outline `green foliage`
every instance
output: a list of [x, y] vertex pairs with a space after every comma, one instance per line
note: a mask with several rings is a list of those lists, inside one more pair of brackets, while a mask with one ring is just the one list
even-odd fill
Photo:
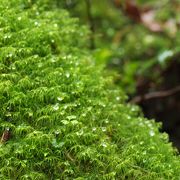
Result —
[[168, 142], [166, 134], [159, 133], [158, 126], [155, 122], [144, 119], [141, 115], [137, 107], [126, 104], [125, 101], [126, 97], [123, 91], [113, 85], [111, 77], [103, 77], [105, 74], [101, 66], [96, 64], [93, 58], [85, 47], [87, 42], [86, 38], [88, 34], [87, 28], [78, 25], [77, 19], [70, 18], [66, 11], [58, 9], [50, 1], [14, 0], [9, 1], [5, 0], [1, 0], [0, 9], [0, 44], [1, 48], [0, 61], [0, 135], [6, 128], [10, 128], [11, 137], [5, 144], [1, 144], [0, 151], [0, 179], [35, 179], [39, 180], [44, 179], [154, 179], [178, 179], [180, 172], [179, 156], [175, 156], [176, 152]]
[[[155, 84], [165, 81], [162, 76], [162, 72], [174, 61], [179, 61], [179, 59], [175, 57], [179, 54], [180, 40], [180, 31], [178, 31], [179, 17], [179, 0], [172, 1], [170, 0], [164, 0], [160, 1], [152, 0], [147, 1], [143, 0], [136, 0], [137, 6], [138, 8], [143, 9], [143, 7], [148, 7], [152, 8], [153, 12], [149, 17], [150, 19], [154, 12], [154, 21], [162, 25], [163, 29], [161, 33], [155, 33], [151, 31], [141, 23], [136, 22], [123, 12], [122, 8], [116, 7], [111, 0], [103, 0], [103, 2], [94, 0], [91, 1], [91, 14], [93, 22], [89, 21], [87, 10], [86, 0], [81, 0], [77, 1], [72, 1], [71, 6], [66, 1], [66, 6], [70, 11], [72, 15], [80, 18], [82, 24], [87, 23], [90, 27], [93, 24], [95, 31], [92, 35], [94, 39], [97, 50], [95, 50], [95, 54], [96, 60], [100, 63], [106, 63], [120, 74], [118, 84], [125, 89], [128, 94], [135, 94], [136, 88], [137, 77], [142, 77], [149, 80]], [[121, 0], [120, 2], [125, 2]]]

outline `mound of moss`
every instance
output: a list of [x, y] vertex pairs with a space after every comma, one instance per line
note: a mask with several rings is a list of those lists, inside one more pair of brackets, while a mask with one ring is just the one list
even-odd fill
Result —
[[168, 142], [167, 135], [159, 133], [159, 125], [142, 117], [137, 107], [126, 104], [125, 101], [126, 97], [124, 92], [113, 85], [112, 77], [106, 77], [102, 67], [96, 64], [88, 51], [85, 47], [87, 42], [88, 33], [86, 28], [78, 25], [77, 20], [69, 17], [67, 12], [59, 9], [49, 0], [10, 0], [1, 0], [0, 7], [0, 125], [0, 135], [7, 131], [10, 133], [10, 137], [3, 140], [1, 138], [0, 153], [0, 179], [33, 179], [41, 180], [58, 179], [152, 179], [178, 179], [180, 172], [180, 164], [179, 157]]

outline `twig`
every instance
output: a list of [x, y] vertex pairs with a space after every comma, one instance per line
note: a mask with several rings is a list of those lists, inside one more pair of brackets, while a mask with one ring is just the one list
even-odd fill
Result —
[[95, 27], [93, 17], [91, 11], [91, 6], [92, 8], [91, 4], [91, 0], [86, 0], [85, 3], [86, 1], [87, 14], [90, 27], [91, 33], [90, 42], [91, 40], [90, 48], [93, 49], [95, 48], [94, 33], [95, 35]]
[[4, 131], [0, 141], [1, 145], [2, 144], [6, 142], [10, 139], [10, 129], [8, 128], [7, 127]]
[[68, 152], [66, 152], [66, 156], [70, 161], [75, 162], [75, 161]]
[[137, 96], [133, 98], [130, 102], [133, 103], [138, 103], [136, 104], [143, 102], [143, 101], [147, 101], [153, 99], [163, 98], [174, 95], [175, 94], [179, 92], [180, 92], [180, 85], [174, 88], [169, 90], [163, 91], [154, 92], [143, 95]]

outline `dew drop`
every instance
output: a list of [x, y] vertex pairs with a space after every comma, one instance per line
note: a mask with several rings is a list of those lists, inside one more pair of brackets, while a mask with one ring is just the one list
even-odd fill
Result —
[[132, 118], [128, 115], [127, 118], [128, 120]]
[[36, 13], [37, 17], [39, 14], [38, 10]]
[[54, 105], [53, 108], [56, 112], [59, 108], [59, 104], [58, 103]]
[[88, 107], [87, 110], [87, 111], [91, 111], [92, 109], [92, 107]]
[[39, 23], [37, 21], [34, 23], [36, 27], [37, 25], [38, 27]]
[[107, 120], [104, 122], [107, 124], [110, 122]]
[[141, 140], [140, 145], [143, 145], [145, 143], [142, 141]]
[[53, 57], [50, 61], [53, 63], [56, 62], [56, 61]]
[[58, 24], [54, 24], [54, 27], [58, 27]]
[[86, 114], [84, 113], [81, 115], [84, 117], [86, 117]]
[[14, 55], [11, 53], [7, 56], [12, 57]]
[[154, 136], [155, 134], [156, 133], [152, 130], [149, 131], [150, 136]]
[[64, 115], [66, 113], [63, 111], [59, 114]]
[[61, 133], [59, 131], [55, 131], [56, 136], [57, 135]]
[[103, 127], [101, 128], [104, 133], [106, 131], [106, 127]]
[[68, 73], [65, 74], [68, 79], [70, 77], [70, 73], [66, 72]]
[[101, 145], [104, 147], [107, 147], [107, 144], [103, 142]]
[[18, 17], [18, 19], [17, 17], [18, 21], [21, 21], [22, 17]]
[[61, 97], [57, 97], [58, 102], [59, 101], [61, 101], [65, 98]]

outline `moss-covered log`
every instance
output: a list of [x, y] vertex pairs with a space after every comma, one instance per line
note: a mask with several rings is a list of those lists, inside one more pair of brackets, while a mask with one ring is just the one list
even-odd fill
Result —
[[0, 132], [1, 136], [0, 155], [0, 179], [4, 180], [11, 179], [53, 180], [58, 179], [139, 179], [179, 179], [180, 165], [179, 157], [168, 141], [167, 135], [159, 133], [159, 126], [154, 121], [150, 121], [143, 118], [137, 107], [125, 103], [125, 93], [113, 84], [112, 78], [104, 76], [103, 68], [96, 64], [88, 51], [85, 47], [87, 42], [88, 32], [86, 28], [78, 25], [77, 20], [69, 17], [68, 12], [56, 8], [50, 0], [1, 0], [0, 7]]

